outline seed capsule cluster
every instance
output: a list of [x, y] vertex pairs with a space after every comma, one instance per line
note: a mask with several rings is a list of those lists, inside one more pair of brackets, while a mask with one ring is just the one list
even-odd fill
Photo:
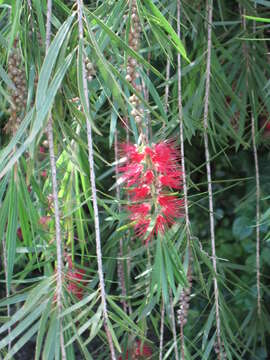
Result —
[[191, 267], [189, 267], [187, 278], [188, 282], [188, 286], [185, 288], [183, 290], [180, 297], [180, 307], [177, 311], [177, 319], [180, 326], [184, 326], [187, 322], [187, 317], [188, 311], [190, 304], [189, 305], [190, 299], [191, 290], [192, 284], [192, 280]]
[[85, 64], [86, 72], [87, 76], [87, 80], [90, 81], [91, 81], [96, 74], [96, 72], [94, 66], [91, 61], [87, 58], [86, 57]]
[[[139, 47], [139, 44], [141, 29], [136, 0], [131, 0], [131, 17], [129, 37], [128, 36], [129, 45], [134, 51], [138, 51]], [[126, 80], [131, 83], [135, 90], [139, 92], [143, 89], [138, 82], [139, 75], [138, 71], [138, 65], [137, 60], [129, 56], [127, 62], [127, 67], [126, 72], [127, 70]], [[138, 97], [134, 94], [130, 96], [129, 100], [132, 105], [133, 109], [132, 108], [131, 114], [134, 118], [137, 124], [141, 126], [143, 114], [143, 110], [140, 105], [140, 101]]]
[[225, 351], [224, 343], [222, 341], [220, 348], [219, 347], [218, 343], [216, 342], [215, 341], [214, 348], [215, 353], [217, 356], [220, 355], [220, 359], [225, 360], [227, 359], [227, 355]]
[[4, 129], [6, 133], [15, 133], [21, 121], [21, 117], [25, 109], [27, 101], [27, 95], [26, 80], [25, 73], [22, 68], [22, 59], [19, 52], [18, 46], [18, 42], [17, 38], [14, 42], [14, 47], [9, 57], [8, 62], [8, 74], [13, 83], [16, 88], [12, 88], [10, 92], [11, 96], [11, 106], [9, 110], [10, 115], [9, 120]]

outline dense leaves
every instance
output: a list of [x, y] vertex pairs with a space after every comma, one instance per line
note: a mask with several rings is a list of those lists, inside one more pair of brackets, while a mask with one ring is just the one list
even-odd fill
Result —
[[[270, 351], [269, 282], [268, 274], [270, 269], [269, 184], [270, 179], [269, 152], [270, 105], [269, 100], [269, 1], [214, 1], [213, 12], [208, 129], [209, 147], [212, 176], [221, 334], [221, 344], [217, 338], [213, 280], [215, 273], [213, 268], [210, 239], [207, 174], [205, 169], [203, 115], [205, 99], [207, 36], [207, 7], [204, 1], [181, 2], [181, 40], [177, 35], [177, 1], [159, 0], [116, 1], [85, 1], [83, 8], [83, 39], [78, 40], [78, 9], [73, 1], [53, 1], [52, 15], [51, 44], [46, 54], [46, 1], [1, 1], [0, 6], [0, 238], [1, 242], [0, 329], [0, 358], [11, 359], [30, 352], [33, 359], [68, 359], [110, 359], [106, 330], [110, 332], [117, 358], [186, 359], [268, 359]], [[48, 116], [53, 118], [54, 147], [63, 255], [61, 303], [57, 305], [57, 259], [54, 204], [47, 134]], [[95, 210], [93, 206], [94, 189], [91, 183], [86, 120], [92, 126], [95, 180], [100, 228], [102, 262], [106, 293], [108, 319], [104, 318], [104, 302], [101, 295], [100, 276], [96, 248]], [[184, 215], [183, 182], [179, 134], [179, 102], [177, 56], [180, 52], [185, 156], [191, 236], [189, 241]], [[258, 170], [256, 166], [254, 152], [258, 155]]]

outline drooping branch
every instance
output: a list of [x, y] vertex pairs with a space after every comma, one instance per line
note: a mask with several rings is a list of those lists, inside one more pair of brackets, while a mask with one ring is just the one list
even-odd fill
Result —
[[[257, 149], [256, 140], [255, 119], [253, 110], [252, 109], [251, 118], [251, 128], [252, 144], [254, 163], [255, 168], [256, 206], [256, 275], [257, 297], [257, 311], [259, 318], [261, 315], [261, 283], [260, 279], [261, 275], [260, 270], [260, 183], [259, 166]], [[248, 48], [245, 42], [243, 44], [243, 51], [246, 63], [247, 72], [246, 79], [246, 84], [248, 90], [249, 84], [250, 62]], [[247, 29], [245, 14], [245, 9], [244, 7], [242, 13], [240, 8], [240, 13], [242, 21], [242, 26], [244, 31], [248, 30]], [[254, 20], [253, 25], [253, 34], [255, 34], [256, 28], [256, 24]], [[251, 95], [253, 97], [253, 91]], [[249, 99], [252, 101], [254, 99]]]
[[[97, 195], [95, 177], [94, 160], [93, 147], [92, 132], [91, 125], [88, 119], [86, 118], [87, 131], [88, 151], [88, 158], [90, 169], [90, 176], [92, 192], [92, 197], [94, 213], [95, 232], [96, 242], [96, 251], [98, 267], [98, 272], [103, 310], [104, 324], [106, 334], [109, 345], [112, 360], [116, 360], [116, 356], [111, 333], [110, 332], [108, 324], [109, 320], [107, 309], [106, 295], [104, 278], [102, 260], [101, 240], [100, 231], [99, 213], [97, 199]], [[82, 71], [83, 89], [86, 102], [87, 110], [90, 110], [88, 89], [87, 82], [87, 78], [85, 66], [85, 56], [83, 52]], [[77, 0], [78, 15], [79, 37], [82, 42], [84, 37], [83, 32], [83, 4], [82, 0]]]
[[[123, 298], [122, 302], [125, 313], [127, 313], [127, 304], [126, 300], [127, 292], [125, 282], [124, 274], [123, 257], [124, 252], [123, 251], [123, 237], [120, 237], [119, 244], [119, 254], [120, 260], [118, 260], [118, 278], [121, 289], [121, 293]], [[119, 156], [118, 132], [119, 131], [115, 130], [114, 143], [115, 164], [116, 185], [117, 183], [116, 190], [116, 196], [118, 203], [118, 210], [120, 214], [121, 212], [120, 197], [120, 187], [118, 182], [119, 176], [119, 164], [118, 166]]]
[[[163, 300], [162, 299], [161, 312], [161, 316], [160, 331], [160, 335], [159, 354], [159, 360], [162, 360], [163, 350], [164, 329], [165, 305]], [[168, 111], [168, 106], [169, 92], [169, 88], [170, 68], [170, 62], [169, 58], [167, 58], [166, 71], [166, 76], [165, 95], [165, 100], [164, 102], [166, 114]]]
[[257, 311], [259, 318], [261, 315], [261, 296], [260, 273], [260, 186], [259, 167], [257, 150], [256, 143], [255, 120], [253, 112], [251, 118], [252, 141], [255, 170], [256, 190], [256, 271], [257, 293]]
[[219, 306], [219, 293], [217, 279], [217, 271], [215, 241], [215, 231], [214, 218], [213, 201], [212, 180], [210, 158], [209, 146], [208, 141], [208, 118], [209, 108], [210, 86], [211, 66], [212, 26], [213, 0], [208, 0], [207, 12], [208, 24], [207, 28], [208, 32], [207, 49], [206, 74], [205, 96], [204, 103], [204, 114], [203, 118], [204, 138], [205, 155], [206, 161], [207, 178], [208, 188], [209, 206], [210, 228], [211, 243], [212, 253], [212, 262], [214, 270], [214, 288], [215, 306], [216, 320], [217, 342], [217, 356], [219, 360], [221, 359], [222, 346], [221, 345], [220, 321]]
[[[6, 282], [5, 280], [6, 296], [8, 299], [10, 295], [10, 292], [8, 284], [8, 267], [6, 242], [5, 238], [4, 236], [2, 241], [3, 251], [3, 264], [5, 276]], [[7, 315], [9, 319], [11, 314], [10, 309], [10, 305], [8, 302], [7, 307]], [[11, 347], [11, 341], [9, 341], [8, 344], [8, 351], [10, 351]], [[10, 336], [11, 329], [12, 328], [8, 327], [8, 333]]]
[[[56, 297], [58, 313], [60, 325], [60, 342], [62, 355], [62, 359], [66, 360], [66, 355], [64, 343], [64, 338], [62, 330], [62, 321], [60, 315], [62, 307], [62, 286], [63, 288], [62, 279], [62, 245], [61, 234], [60, 217], [58, 197], [57, 173], [54, 149], [53, 122], [51, 114], [50, 113], [49, 117], [47, 129], [47, 133], [49, 149], [50, 163], [52, 182], [53, 198], [54, 206], [55, 228], [56, 245], [57, 255], [56, 282]], [[51, 0], [47, 0], [47, 5], [46, 34], [46, 55], [50, 46], [51, 32], [52, 3]]]
[[[187, 241], [187, 245], [189, 253], [188, 260], [190, 260], [190, 239], [191, 235], [189, 215], [188, 200], [188, 195], [187, 180], [185, 162], [184, 136], [183, 121], [183, 116], [182, 93], [182, 87], [181, 78], [182, 74], [181, 63], [181, 57], [178, 52], [177, 56], [178, 94], [179, 123], [180, 141], [181, 160], [182, 174], [183, 190], [185, 211], [186, 233]], [[177, 33], [180, 40], [181, 37], [181, 29], [180, 25], [181, 21], [181, 0], [177, 0]], [[185, 356], [184, 349], [184, 335], [183, 331], [184, 323], [183, 320], [180, 324], [180, 329], [181, 351], [181, 359], [184, 360]], [[188, 267], [188, 273], [192, 272], [190, 268], [191, 264], [189, 262]]]

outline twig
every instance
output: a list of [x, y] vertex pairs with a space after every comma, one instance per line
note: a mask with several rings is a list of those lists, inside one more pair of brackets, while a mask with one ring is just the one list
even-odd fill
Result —
[[[256, 195], [256, 275], [257, 297], [257, 313], [260, 318], [261, 315], [261, 293], [260, 276], [261, 278], [260, 269], [260, 184], [259, 167], [257, 150], [256, 143], [255, 118], [252, 110], [251, 119], [251, 123], [252, 143], [254, 162], [255, 169]], [[250, 65], [249, 61], [248, 50], [246, 45], [244, 42], [243, 48], [244, 54], [246, 59], [247, 71], [250, 72]], [[244, 30], [246, 31], [246, 18], [243, 16], [242, 19], [242, 25]], [[256, 24], [254, 20], [253, 25], [253, 34], [256, 30]], [[246, 80], [247, 90], [249, 87], [248, 75]], [[243, 15], [245, 14], [245, 8], [243, 8]], [[253, 90], [251, 95], [253, 97]]]
[[[112, 337], [108, 325], [109, 319], [108, 315], [107, 308], [106, 296], [102, 261], [101, 240], [100, 235], [99, 214], [97, 200], [97, 196], [95, 178], [94, 161], [93, 150], [92, 131], [90, 123], [86, 117], [87, 132], [88, 148], [88, 158], [90, 169], [90, 175], [92, 191], [92, 197], [94, 213], [95, 230], [96, 242], [96, 249], [98, 268], [98, 272], [101, 294], [101, 299], [103, 307], [104, 325], [108, 342], [110, 347], [111, 357], [112, 360], [116, 360], [116, 357]], [[89, 98], [85, 65], [84, 54], [83, 55], [82, 68], [82, 72], [83, 88], [86, 101], [87, 110], [89, 111], [90, 108], [89, 103]], [[83, 5], [82, 0], [77, 0], [78, 14], [79, 38], [82, 42], [83, 38], [83, 17], [82, 13]]]
[[209, 205], [210, 227], [211, 240], [212, 256], [212, 260], [214, 271], [214, 289], [216, 317], [217, 341], [217, 346], [218, 352], [217, 356], [219, 360], [221, 359], [221, 355], [222, 350], [221, 343], [220, 324], [219, 305], [219, 293], [217, 281], [217, 268], [216, 261], [215, 238], [214, 218], [213, 205], [213, 200], [212, 183], [211, 174], [210, 157], [208, 141], [208, 136], [207, 132], [208, 128], [208, 118], [209, 104], [210, 86], [211, 64], [211, 48], [212, 44], [211, 40], [212, 30], [212, 23], [213, 1], [209, 0], [207, 9], [208, 13], [208, 31], [207, 52], [206, 79], [204, 108], [203, 126], [204, 128], [204, 137], [205, 155], [206, 161], [207, 179], [208, 185]]
[[[6, 281], [5, 288], [6, 286], [6, 297], [9, 298], [10, 294], [8, 284], [8, 270], [7, 259], [6, 244], [5, 237], [3, 237], [2, 245], [3, 247], [3, 260], [4, 270]], [[10, 317], [10, 306], [11, 305], [7, 304], [7, 315], [9, 319]], [[11, 341], [9, 341], [8, 344], [8, 352], [10, 352], [11, 346]], [[10, 335], [11, 329], [9, 326], [8, 331], [8, 335]]]
[[[56, 296], [58, 313], [60, 325], [60, 342], [62, 355], [62, 359], [65, 360], [66, 358], [66, 354], [64, 342], [64, 338], [62, 328], [62, 320], [60, 316], [62, 307], [62, 246], [61, 233], [60, 218], [58, 197], [57, 174], [55, 157], [54, 150], [54, 143], [53, 132], [52, 117], [50, 113], [49, 117], [47, 129], [47, 133], [49, 148], [50, 162], [52, 181], [53, 194], [55, 223], [56, 239], [57, 261], [57, 272], [56, 277], [57, 281], [56, 292]], [[46, 55], [50, 46], [51, 30], [52, 3], [51, 0], [47, 0], [47, 5], [46, 34]]]
[[[177, 56], [178, 70], [178, 99], [179, 117], [180, 139], [181, 161], [182, 171], [183, 189], [185, 208], [185, 216], [186, 228], [188, 248], [190, 245], [190, 241], [191, 235], [189, 215], [188, 200], [187, 178], [185, 166], [185, 160], [184, 143], [183, 120], [183, 115], [182, 96], [181, 73], [181, 57], [179, 52]], [[181, 38], [180, 26], [181, 6], [181, 2], [182, 1], [178, 0], [177, 5], [177, 29], [178, 37]]]
[[[182, 173], [183, 189], [184, 199], [185, 213], [186, 231], [187, 241], [187, 245], [189, 252], [190, 257], [190, 243], [191, 235], [189, 215], [188, 201], [188, 197], [187, 178], [185, 164], [184, 140], [183, 117], [182, 92], [182, 88], [181, 77], [182, 73], [181, 64], [181, 57], [179, 53], [177, 54], [178, 78], [178, 100], [179, 118], [180, 140], [180, 150]], [[177, 33], [180, 40], [181, 37], [181, 30], [180, 26], [181, 20], [181, 0], [177, 0]], [[183, 332], [184, 325], [182, 322], [180, 325], [181, 355], [181, 360], [185, 360], [184, 345], [184, 330]], [[191, 266], [190, 264], [187, 266]]]
[[258, 157], [256, 145], [255, 125], [255, 121], [253, 113], [252, 112], [251, 119], [252, 140], [253, 148], [253, 152], [255, 168], [256, 180], [256, 268], [257, 290], [257, 307], [258, 315], [260, 318], [261, 314], [261, 292], [260, 287], [261, 289], [260, 282], [260, 185], [259, 170]]
[[175, 358], [177, 360], [179, 360], [178, 349], [177, 342], [176, 325], [174, 311], [173, 301], [172, 296], [172, 292], [170, 288], [169, 295], [170, 304], [171, 316], [172, 327], [173, 337], [174, 344]]
[[166, 67], [166, 77], [165, 94], [165, 108], [166, 114], [168, 110], [169, 92], [169, 87], [170, 71], [170, 61], [168, 57]]
[[164, 323], [165, 311], [165, 307], [163, 299], [162, 299], [161, 316], [160, 332], [160, 336], [159, 353], [159, 360], [162, 360], [163, 351], [163, 347], [164, 331]]
[[[120, 237], [119, 244], [119, 254], [120, 260], [118, 260], [118, 273], [122, 296], [123, 298], [122, 302], [125, 313], [127, 313], [127, 304], [126, 300], [127, 292], [125, 284], [124, 274], [123, 259], [122, 261], [123, 255], [123, 239], [124, 238]], [[118, 132], [119, 131], [115, 130], [114, 143], [115, 162], [116, 164], [115, 168], [116, 180], [116, 196], [118, 203], [118, 210], [120, 214], [121, 212], [120, 197], [120, 188], [118, 182], [117, 182], [119, 178], [119, 174], [118, 159], [119, 161], [118, 152]]]
[[[253, 149], [255, 169], [256, 179], [256, 270], [257, 292], [257, 311], [259, 318], [261, 315], [261, 297], [260, 274], [260, 186], [259, 167], [257, 149], [256, 145], [255, 124], [254, 113], [252, 112], [251, 120], [252, 136]], [[256, 27], [256, 21], [253, 21], [253, 32], [255, 37]], [[255, 8], [256, 8], [256, 3], [254, 4]]]

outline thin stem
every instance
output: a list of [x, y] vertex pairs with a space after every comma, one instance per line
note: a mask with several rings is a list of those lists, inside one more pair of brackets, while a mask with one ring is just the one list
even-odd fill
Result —
[[[187, 242], [187, 246], [190, 253], [190, 239], [191, 235], [189, 215], [188, 201], [188, 197], [187, 178], [185, 164], [184, 138], [183, 119], [182, 91], [181, 74], [182, 76], [181, 61], [181, 57], [179, 53], [177, 55], [177, 65], [178, 69], [177, 73], [178, 77], [178, 99], [179, 119], [180, 141], [180, 148], [181, 164], [182, 172], [183, 190], [184, 200], [185, 214], [186, 230]], [[181, 0], [177, 0], [177, 33], [180, 40], [181, 37], [181, 29], [180, 25], [181, 21]], [[185, 327], [181, 321], [180, 326], [181, 353], [181, 360], [185, 360], [184, 345], [185, 345], [184, 338], [184, 331], [183, 327]]]
[[260, 186], [259, 169], [257, 149], [256, 144], [255, 125], [255, 121], [253, 113], [252, 112], [251, 119], [252, 140], [253, 148], [253, 152], [255, 168], [256, 190], [256, 268], [257, 290], [257, 309], [258, 315], [260, 318], [261, 314], [261, 292], [260, 287], [261, 289], [260, 282]]
[[[261, 288], [260, 279], [261, 275], [260, 270], [260, 184], [259, 167], [256, 141], [255, 118], [252, 110], [251, 119], [251, 123], [252, 143], [254, 162], [255, 169], [256, 203], [256, 275], [257, 297], [257, 313], [260, 318], [261, 315]], [[248, 90], [249, 86], [248, 75], [250, 71], [250, 67], [248, 49], [245, 42], [243, 47], [244, 55], [246, 59], [247, 73], [246, 84]], [[242, 15], [242, 25], [245, 32], [247, 28], [246, 23], [246, 18]], [[253, 33], [257, 32], [256, 31], [256, 24], [254, 20], [253, 25]], [[243, 8], [243, 15], [245, 15], [245, 8]], [[251, 95], [253, 97], [253, 90]], [[241, 13], [241, 7], [240, 9], [240, 15]]]
[[[120, 260], [118, 260], [118, 271], [119, 281], [121, 288], [121, 293], [123, 298], [122, 302], [125, 313], [127, 313], [127, 304], [126, 299], [127, 293], [124, 276], [123, 257], [123, 239], [124, 238], [120, 237], [119, 244], [119, 254]], [[116, 196], [118, 203], [118, 210], [120, 214], [121, 212], [120, 197], [120, 188], [118, 182], [119, 177], [119, 173], [118, 160], [119, 160], [118, 153], [119, 152], [118, 145], [118, 132], [116, 129], [114, 139], [114, 146], [115, 160], [116, 166], [115, 164], [116, 184], [117, 182], [116, 190]]]
[[159, 360], [162, 360], [163, 351], [163, 347], [164, 331], [164, 323], [165, 311], [165, 307], [163, 299], [162, 299], [161, 316], [160, 332], [160, 336], [159, 353]]
[[[88, 148], [88, 158], [90, 169], [90, 175], [92, 191], [92, 197], [94, 213], [95, 232], [96, 240], [96, 249], [98, 268], [98, 272], [101, 294], [101, 299], [103, 308], [104, 324], [106, 334], [110, 349], [111, 355], [111, 360], [116, 360], [116, 357], [112, 337], [108, 325], [109, 319], [107, 309], [105, 286], [104, 280], [102, 260], [101, 241], [100, 235], [99, 214], [97, 200], [97, 195], [95, 179], [94, 161], [93, 148], [92, 131], [90, 123], [86, 117], [87, 132]], [[88, 112], [90, 108], [89, 103], [89, 98], [85, 65], [84, 53], [83, 55], [82, 70], [83, 89], [86, 101]], [[78, 14], [79, 38], [82, 42], [83, 38], [83, 16], [82, 14], [83, 4], [81, 0], [77, 0]]]
[[[3, 259], [4, 271], [6, 280], [5, 284], [6, 290], [6, 297], [9, 298], [10, 294], [9, 288], [8, 285], [8, 271], [7, 258], [7, 254], [5, 237], [3, 237], [2, 245], [3, 247]], [[11, 314], [10, 311], [10, 306], [11, 305], [7, 304], [7, 315], [9, 319]], [[9, 341], [8, 344], [8, 350], [10, 353], [11, 345], [11, 341]], [[9, 326], [8, 331], [8, 335], [10, 335], [11, 329]]]
[[[60, 342], [62, 355], [62, 359], [65, 360], [66, 359], [66, 355], [64, 343], [64, 339], [62, 329], [62, 320], [60, 316], [62, 305], [62, 245], [61, 234], [60, 217], [58, 196], [57, 174], [55, 157], [54, 150], [54, 141], [53, 132], [52, 117], [50, 113], [49, 117], [47, 129], [47, 135], [49, 147], [50, 165], [51, 169], [52, 183], [53, 197], [54, 207], [55, 227], [56, 245], [57, 257], [56, 280], [57, 284], [56, 289], [56, 297], [60, 326]], [[46, 35], [46, 55], [50, 45], [51, 32], [52, 0], [48, 0], [47, 3]]]
[[167, 58], [166, 71], [166, 77], [165, 94], [165, 110], [167, 114], [168, 109], [169, 91], [169, 87], [170, 71], [170, 62], [169, 58]]
[[[160, 360], [162, 360], [163, 343], [164, 333], [164, 323], [165, 311], [165, 307], [163, 299], [162, 300], [161, 321], [160, 328], [160, 353], [159, 351]], [[166, 77], [165, 96], [165, 108], [166, 114], [168, 111], [168, 101], [169, 87], [168, 83], [170, 75], [170, 63], [169, 59], [167, 59], [166, 72]]]
[[[255, 122], [254, 114], [252, 111], [251, 122], [252, 134], [253, 152], [255, 168], [256, 180], [256, 271], [257, 293], [257, 311], [259, 318], [261, 315], [261, 297], [260, 274], [260, 186], [259, 167], [257, 149], [256, 143], [256, 139]], [[255, 37], [256, 30], [256, 21], [253, 21], [253, 33]], [[256, 9], [256, 2], [255, 5]], [[255, 50], [255, 43], [254, 46]]]
[[221, 350], [222, 352], [221, 343], [220, 325], [219, 304], [219, 293], [217, 281], [217, 268], [216, 261], [215, 238], [214, 216], [213, 205], [213, 200], [212, 181], [210, 160], [210, 156], [207, 131], [208, 129], [208, 118], [209, 106], [210, 86], [211, 64], [211, 50], [212, 42], [211, 38], [212, 34], [212, 20], [213, 4], [212, 0], [209, 0], [208, 5], [208, 31], [207, 52], [206, 79], [204, 109], [203, 125], [204, 129], [204, 139], [205, 153], [206, 163], [207, 177], [208, 187], [209, 205], [210, 227], [211, 244], [212, 252], [212, 262], [214, 270], [214, 289], [215, 303], [216, 321], [217, 337], [218, 359], [221, 360]]
[[[183, 113], [182, 98], [181, 69], [181, 57], [179, 52], [177, 56], [178, 76], [178, 99], [179, 117], [180, 139], [181, 159], [182, 175], [183, 187], [183, 191], [185, 207], [185, 215], [186, 229], [188, 246], [190, 246], [190, 238], [191, 234], [190, 227], [189, 213], [188, 202], [188, 197], [187, 178], [185, 164], [184, 140], [183, 121]], [[181, 2], [182, 1], [178, 0], [177, 5], [177, 29], [178, 37], [181, 37], [180, 25], [181, 7]]]
[[170, 288], [169, 295], [170, 304], [171, 316], [172, 328], [174, 344], [175, 358], [177, 360], [179, 360], [178, 349], [177, 342], [176, 325], [174, 311], [173, 301], [172, 296], [172, 292]]

